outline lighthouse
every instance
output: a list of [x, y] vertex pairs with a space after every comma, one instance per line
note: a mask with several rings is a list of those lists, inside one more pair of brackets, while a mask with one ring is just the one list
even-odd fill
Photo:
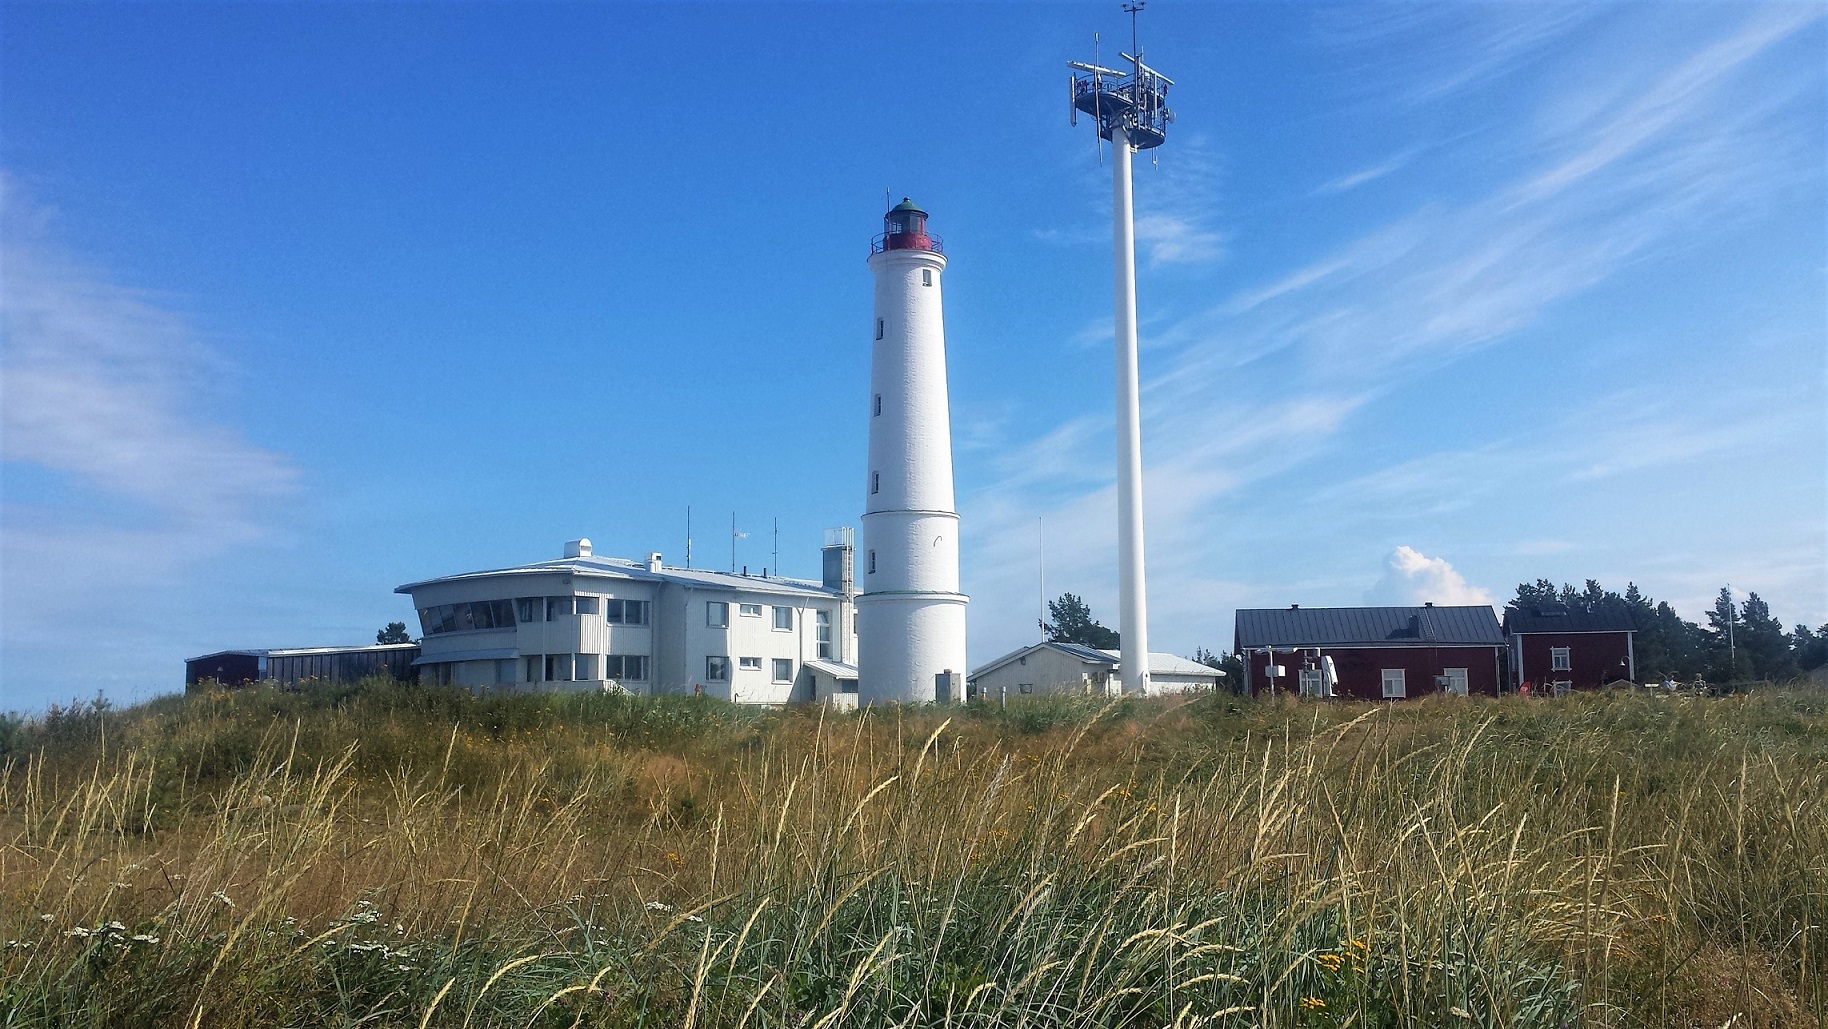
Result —
[[927, 233], [927, 214], [906, 198], [885, 214], [883, 233], [874, 239], [868, 264], [874, 277], [866, 503], [862, 518], [861, 591], [857, 601], [859, 703], [863, 704], [963, 701], [966, 596], [960, 592], [958, 527], [953, 485], [941, 280], [947, 262], [939, 239]]

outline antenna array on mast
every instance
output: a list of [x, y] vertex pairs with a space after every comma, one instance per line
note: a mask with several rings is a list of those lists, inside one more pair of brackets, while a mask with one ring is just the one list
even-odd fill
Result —
[[1131, 71], [1123, 71], [1092, 63], [1068, 61], [1072, 73], [1070, 87], [1071, 121], [1076, 126], [1078, 113], [1084, 112], [1097, 120], [1100, 138], [1110, 141], [1114, 129], [1119, 128], [1135, 150], [1153, 149], [1165, 142], [1167, 127], [1175, 118], [1166, 104], [1167, 91], [1174, 81], [1145, 63], [1141, 49], [1135, 43], [1135, 18], [1144, 3], [1125, 3], [1123, 9], [1132, 16], [1134, 54], [1122, 54], [1132, 65]]

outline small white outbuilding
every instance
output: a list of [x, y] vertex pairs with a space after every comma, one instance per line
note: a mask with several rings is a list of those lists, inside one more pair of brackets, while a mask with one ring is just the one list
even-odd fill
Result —
[[[1068, 643], [1044, 642], [1025, 647], [989, 662], [972, 672], [968, 682], [973, 696], [988, 697], [1040, 694], [1083, 693], [1112, 696], [1121, 691], [1121, 653]], [[1175, 693], [1216, 688], [1222, 680], [1223, 671], [1169, 653], [1149, 654], [1150, 693]]]

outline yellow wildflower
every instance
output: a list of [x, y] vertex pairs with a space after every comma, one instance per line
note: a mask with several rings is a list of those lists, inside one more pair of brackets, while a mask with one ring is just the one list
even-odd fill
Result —
[[1318, 997], [1308, 996], [1302, 998], [1300, 1002], [1301, 1007], [1308, 1010], [1316, 1010], [1323, 1009], [1327, 1006], [1325, 1001]]

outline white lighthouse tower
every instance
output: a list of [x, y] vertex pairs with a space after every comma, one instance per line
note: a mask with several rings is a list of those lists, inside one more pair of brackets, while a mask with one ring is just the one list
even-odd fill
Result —
[[861, 592], [857, 602], [859, 700], [860, 704], [962, 701], [966, 654], [965, 597], [959, 590], [958, 516], [955, 510], [940, 279], [947, 263], [939, 239], [927, 234], [925, 213], [906, 198], [885, 214], [885, 231], [873, 241], [869, 265], [875, 279], [866, 509], [862, 517]]

